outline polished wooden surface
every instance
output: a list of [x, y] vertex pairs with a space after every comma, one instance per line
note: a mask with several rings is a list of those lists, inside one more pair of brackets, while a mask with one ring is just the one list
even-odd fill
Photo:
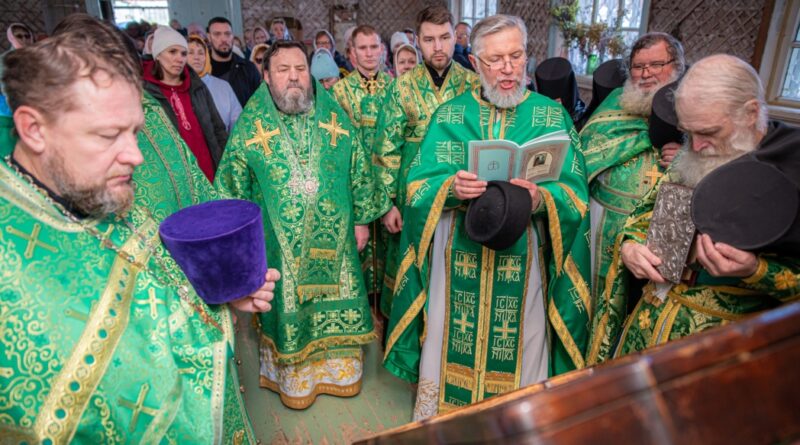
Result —
[[800, 303], [795, 303], [738, 322], [656, 348], [639, 355], [628, 356], [599, 367], [577, 371], [422, 422], [408, 424], [356, 442], [360, 444], [480, 443], [529, 444], [612, 444], [635, 443], [670, 444], [749, 444], [788, 443], [800, 440]]

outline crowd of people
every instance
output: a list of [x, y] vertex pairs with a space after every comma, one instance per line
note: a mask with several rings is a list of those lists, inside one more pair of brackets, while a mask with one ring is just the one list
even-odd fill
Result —
[[[344, 55], [328, 30], [313, 35], [313, 51], [292, 38], [283, 19], [246, 31], [239, 44], [227, 17], [214, 17], [202, 30], [197, 25], [119, 28], [80, 13], [66, 17], [48, 37], [35, 42], [28, 27], [12, 25], [8, 37], [14, 48], [3, 55], [0, 145], [0, 318], [4, 350], [0, 362], [0, 435], [19, 443], [113, 442], [256, 443], [240, 392], [234, 353], [236, 311], [253, 312], [259, 346], [259, 381], [292, 409], [307, 409], [320, 394], [351, 398], [360, 392], [365, 370], [364, 345], [380, 340], [384, 349], [383, 365], [390, 373], [417, 386], [413, 419], [421, 420], [559, 375], [697, 333], [798, 298], [800, 294], [800, 255], [786, 244], [787, 234], [799, 237], [796, 224], [758, 247], [741, 247], [701, 232], [692, 238], [680, 281], [668, 281], [660, 267], [667, 261], [648, 239], [661, 191], [676, 185], [693, 189], [722, 169], [744, 162], [767, 166], [797, 193], [800, 188], [800, 130], [768, 119], [763, 86], [753, 66], [729, 54], [710, 55], [688, 67], [681, 43], [669, 34], [654, 32], [639, 36], [626, 59], [598, 68], [590, 106], [580, 101], [574, 74], [566, 59], [549, 59], [530, 69], [527, 28], [520, 17], [498, 14], [471, 25], [456, 22], [447, 8], [431, 5], [418, 13], [414, 28], [395, 32], [387, 45], [377, 28], [364, 24], [348, 30]], [[262, 209], [266, 256], [270, 268], [257, 291], [226, 304], [207, 304], [159, 239], [159, 223], [182, 208], [226, 198], [250, 200]], [[485, 181], [468, 162], [475, 141], [503, 140], [523, 146], [534, 140], [563, 141], [554, 180]], [[653, 109], [667, 99], [678, 138], [656, 137]], [[719, 206], [739, 198], [721, 192]], [[721, 233], [738, 221], [721, 221]]]

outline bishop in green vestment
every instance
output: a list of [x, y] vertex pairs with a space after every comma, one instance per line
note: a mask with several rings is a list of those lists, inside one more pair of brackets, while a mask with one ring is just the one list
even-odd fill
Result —
[[282, 278], [276, 289], [275, 309], [259, 320], [261, 367], [260, 381], [263, 386], [278, 392], [286, 406], [299, 409], [310, 406], [318, 394], [325, 393], [340, 396], [352, 396], [359, 393], [363, 369], [361, 346], [373, 340], [375, 336], [355, 241], [354, 225], [372, 222], [390, 208], [390, 201], [375, 185], [365, 149], [344, 111], [319, 84], [314, 95], [305, 56], [297, 42], [275, 43], [265, 57], [269, 60], [268, 79], [252, 96], [236, 124], [217, 173], [216, 185], [224, 194], [253, 201], [262, 206], [268, 264], [281, 270]]
[[[632, 53], [630, 75], [624, 86], [613, 91], [592, 115], [580, 133], [581, 144], [586, 163], [590, 193], [593, 323], [591, 344], [587, 358], [588, 364], [597, 364], [607, 359], [619, 336], [621, 327], [627, 314], [627, 304], [629, 276], [624, 269], [610, 278], [609, 269], [619, 250], [618, 238], [626, 220], [636, 205], [654, 186], [663, 173], [669, 157], [662, 160], [660, 150], [652, 145], [648, 132], [648, 122], [653, 96], [660, 87], [673, 81], [683, 70], [682, 53], [679, 60], [664, 64], [657, 70], [657, 65], [673, 56], [670, 47], [681, 44], [671, 38], [667, 39], [658, 34], [648, 34], [640, 38]], [[614, 292], [606, 292], [612, 279], [617, 280]]]
[[[378, 117], [381, 112], [385, 93], [392, 81], [391, 77], [380, 69], [380, 59], [382, 48], [379, 34], [371, 26], [363, 25], [355, 29], [351, 38], [353, 42], [352, 47], [356, 63], [355, 69], [347, 76], [335, 84], [331, 91], [339, 105], [345, 110], [360, 137], [361, 141], [370, 155], [375, 144]], [[364, 271], [364, 278], [368, 295], [380, 294], [383, 283], [384, 263], [388, 234], [378, 220], [368, 225], [369, 241], [364, 249], [360, 252], [361, 266]]]
[[[420, 150], [420, 163], [409, 173], [401, 245], [402, 256], [389, 325], [384, 367], [400, 378], [419, 383], [414, 418], [418, 420], [543, 380], [552, 375], [583, 367], [589, 325], [588, 248], [588, 192], [577, 134], [565, 109], [551, 99], [525, 90], [524, 75], [525, 55], [524, 24], [516, 17], [498, 15], [483, 20], [473, 31], [479, 36], [484, 27], [496, 31], [485, 36], [476, 58], [486, 58], [491, 67], [479, 66], [482, 86], [446, 102], [436, 111]], [[468, 202], [459, 198], [458, 175], [465, 174], [469, 141], [501, 139], [522, 143], [560, 130], [571, 136], [559, 180], [538, 184], [537, 201], [525, 233], [508, 249], [497, 251], [470, 240], [463, 225]]]
[[[152, 116], [142, 116], [139, 67], [111, 41], [90, 45], [95, 51], [83, 52], [86, 39], [96, 43], [108, 36], [88, 26], [79, 33], [65, 32], [8, 57], [4, 81], [16, 114], [14, 126], [19, 139], [2, 137], [0, 171], [0, 320], [2, 326], [0, 364], [0, 437], [11, 443], [255, 443], [239, 389], [233, 354], [233, 332], [228, 305], [208, 306], [199, 298], [178, 266], [162, 246], [158, 234], [158, 222], [142, 204], [125, 213], [133, 200], [132, 173], [143, 160], [135, 134]], [[92, 61], [96, 70], [37, 99], [23, 94], [32, 87], [31, 71], [50, 78], [60, 75], [50, 68], [83, 70]], [[72, 100], [72, 107], [65, 111], [45, 101]], [[154, 194], [139, 202], [155, 202]], [[146, 186], [136, 193], [151, 192]]]
[[[419, 64], [399, 78], [388, 88], [383, 106], [379, 115], [373, 162], [381, 185], [393, 201], [394, 205], [401, 214], [405, 205], [405, 192], [408, 174], [411, 167], [420, 164], [419, 147], [437, 108], [443, 103], [454, 98], [478, 85], [478, 78], [474, 73], [449, 60], [441, 72], [432, 66], [432, 57], [425, 45], [422, 45], [424, 63]], [[388, 317], [390, 313], [397, 272], [402, 252], [399, 251], [399, 234], [389, 235], [387, 241], [386, 260], [381, 298], [381, 312]]]

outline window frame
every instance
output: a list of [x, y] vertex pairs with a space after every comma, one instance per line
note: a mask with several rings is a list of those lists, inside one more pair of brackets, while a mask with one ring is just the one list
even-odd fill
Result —
[[[495, 5], [495, 11], [489, 11], [489, 0], [450, 0], [450, 10], [455, 18], [457, 23], [462, 21], [468, 23], [472, 28], [481, 19], [498, 13], [499, 5], [500, 0], [496, 0]], [[481, 18], [475, 17], [475, 7], [477, 1], [483, 1], [484, 5], [484, 17]], [[472, 3], [473, 17], [463, 17], [464, 9], [464, 2], [468, 2]]]
[[781, 98], [780, 94], [789, 66], [790, 56], [792, 48], [791, 44], [796, 36], [797, 27], [800, 22], [800, 0], [776, 0], [770, 20], [768, 36], [764, 45], [764, 52], [761, 60], [759, 72], [765, 91], [767, 104], [770, 117], [796, 124], [800, 124], [800, 101]]

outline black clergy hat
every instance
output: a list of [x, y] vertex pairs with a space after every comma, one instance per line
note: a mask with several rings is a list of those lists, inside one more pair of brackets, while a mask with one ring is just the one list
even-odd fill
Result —
[[800, 192], [793, 182], [774, 166], [757, 160], [751, 153], [721, 166], [711, 172], [699, 182], [692, 197], [692, 218], [699, 232], [709, 235], [713, 241], [725, 243], [742, 250], [755, 251], [779, 251], [796, 252], [800, 247]]
[[468, 237], [472, 240], [494, 250], [503, 250], [509, 248], [522, 236], [531, 220], [532, 200], [528, 190], [505, 181], [489, 181], [485, 192], [479, 197], [470, 201], [465, 218], [465, 227]]
[[552, 99], [560, 99], [561, 103], [571, 116], [574, 111], [578, 95], [578, 90], [575, 76], [572, 65], [566, 58], [559, 57], [555, 57], [544, 60], [535, 70], [535, 77], [538, 92]]
[[608, 96], [613, 90], [622, 86], [627, 78], [623, 60], [621, 59], [613, 59], [600, 64], [593, 74], [592, 97], [588, 110], [594, 111]]
[[669, 142], [683, 143], [683, 134], [678, 128], [678, 119], [675, 108], [674, 97], [674, 93], [678, 86], [679, 81], [675, 81], [659, 89], [654, 95], [649, 120], [649, 136], [653, 146], [660, 149]]

